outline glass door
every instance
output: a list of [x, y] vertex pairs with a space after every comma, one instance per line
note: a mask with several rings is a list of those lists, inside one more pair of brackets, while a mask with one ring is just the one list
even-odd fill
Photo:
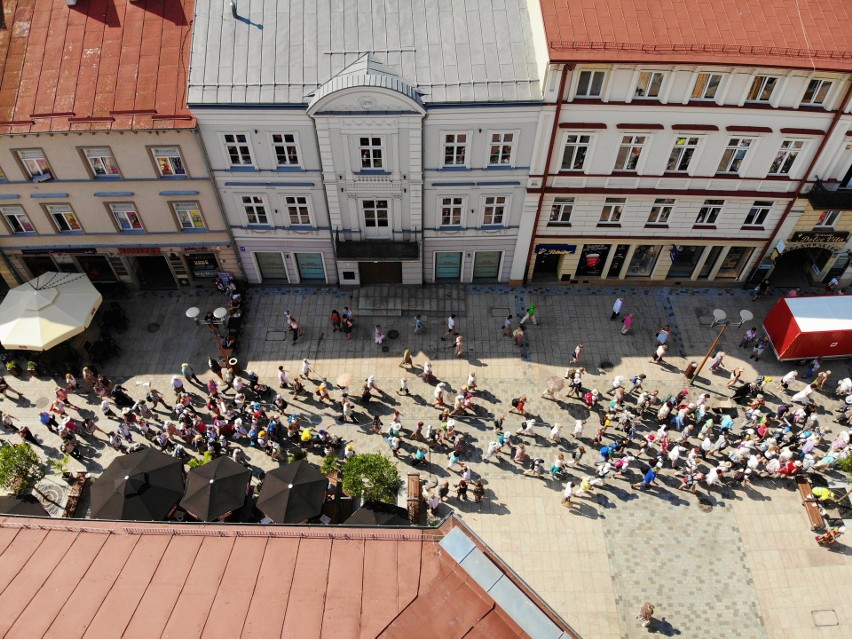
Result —
[[262, 281], [267, 282], [271, 280], [276, 281], [288, 282], [288, 278], [282, 254], [279, 252], [254, 252], [255, 257]]
[[502, 251], [477, 251], [474, 258], [473, 281], [477, 282], [484, 281], [498, 281], [502, 256]]
[[435, 252], [435, 282], [458, 282], [461, 278], [462, 252]]

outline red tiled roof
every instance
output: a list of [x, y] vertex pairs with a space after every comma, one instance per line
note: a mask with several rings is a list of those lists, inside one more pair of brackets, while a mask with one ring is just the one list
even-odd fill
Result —
[[593, 61], [710, 63], [852, 71], [852, 0], [540, 0], [551, 59], [555, 61]]
[[453, 527], [465, 528], [453, 517], [436, 530], [218, 525], [185, 525], [0, 517], [0, 637], [60, 637], [64, 639], [110, 637], [141, 638], [164, 636], [185, 638], [330, 637], [337, 639], [380, 637], [407, 639], [454, 638], [516, 639], [529, 636], [438, 543]]
[[65, 0], [4, 0], [8, 28], [0, 32], [0, 133], [82, 130], [185, 128], [194, 126], [195, 122], [186, 105], [187, 74], [194, 0], [147, 0], [133, 4], [128, 0], [78, 0], [76, 6], [68, 6]]

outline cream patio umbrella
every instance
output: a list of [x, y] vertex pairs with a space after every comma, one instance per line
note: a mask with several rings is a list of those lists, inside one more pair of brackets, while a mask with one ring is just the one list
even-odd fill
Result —
[[103, 298], [85, 274], [47, 272], [28, 282], [9, 291], [0, 305], [0, 342], [6, 349], [19, 350], [45, 351], [82, 332], [89, 326]]

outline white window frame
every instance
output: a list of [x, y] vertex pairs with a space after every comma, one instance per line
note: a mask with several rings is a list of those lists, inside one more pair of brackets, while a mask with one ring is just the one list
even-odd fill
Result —
[[510, 203], [510, 196], [501, 194], [495, 194], [493, 195], [484, 195], [481, 200], [482, 222], [482, 226], [505, 226], [505, 222], [508, 214]]
[[[465, 221], [466, 197], [461, 195], [444, 195], [438, 197], [437, 203], [438, 227], [460, 227], [464, 225]], [[446, 209], [449, 215], [448, 222], [443, 221], [445, 217], [444, 212]], [[457, 221], [454, 221], [457, 215], [458, 217]]]
[[271, 212], [266, 196], [261, 193], [241, 193], [237, 195], [238, 202], [249, 226], [270, 226]]
[[[516, 129], [509, 131], [488, 131], [487, 166], [492, 167], [513, 167], [515, 164], [515, 155], [519, 133]], [[491, 161], [495, 155], [496, 149], [497, 162]]]
[[[748, 89], [745, 102], [756, 104], [770, 104], [773, 95], [779, 84], [780, 78], [776, 76], [764, 74], [755, 74]], [[769, 94], [764, 97], [762, 97], [766, 91], [769, 85]]]
[[[821, 78], [810, 79], [801, 99], [800, 106], [819, 106], [824, 107], [828, 99], [834, 84], [832, 80]], [[817, 100], [821, 92], [822, 98]], [[808, 99], [809, 92], [811, 97]]]
[[[178, 146], [165, 146], [161, 147], [152, 147], [151, 152], [160, 177], [164, 177], [168, 178], [175, 177], [188, 177], [188, 173]], [[164, 173], [161, 159], [168, 167], [169, 173]], [[174, 159], [177, 158], [177, 166]]]
[[[198, 201], [178, 201], [170, 203], [180, 231], [189, 231], [202, 229], [206, 229], [206, 224]], [[197, 213], [197, 218], [193, 217], [193, 213]]]
[[722, 212], [724, 207], [724, 200], [716, 199], [705, 199], [700, 208], [694, 225], [714, 225]]
[[46, 204], [45, 207], [52, 222], [59, 233], [83, 233], [84, 231], [79, 219], [70, 204], [66, 203], [55, 203], [51, 204]]
[[817, 221], [816, 228], [834, 228], [838, 222], [842, 212], [843, 211], [836, 209], [825, 210]]
[[620, 224], [627, 202], [627, 198], [606, 198], [599, 220], [599, 224]]
[[743, 226], [762, 226], [774, 205], [774, 201], [754, 201], [754, 202], [747, 215], [743, 224]]
[[287, 213], [287, 222], [289, 226], [312, 226], [312, 214], [309, 197], [304, 195], [290, 195], [284, 197], [284, 202]]
[[[565, 135], [564, 140], [562, 157], [560, 167], [560, 171], [583, 171], [585, 168], [585, 161], [589, 157], [594, 138], [593, 134], [579, 133], [572, 132]], [[579, 162], [579, 166], [575, 166], [578, 162], [578, 156], [580, 156]], [[566, 166], [566, 161], [568, 161], [569, 166]]]
[[[297, 133], [289, 132], [274, 132], [270, 134], [270, 142], [277, 167], [296, 168], [301, 166], [301, 160], [302, 156]], [[283, 152], [284, 162], [281, 161], [282, 153], [279, 153], [279, 148]], [[295, 153], [295, 160], [291, 157], [291, 153]], [[276, 141], [276, 136], [280, 136], [280, 140]]]
[[[360, 201], [360, 205], [362, 218], [365, 228], [369, 227], [376, 228], [391, 228], [391, 204], [389, 198], [372, 198], [370, 199], [364, 199]], [[384, 218], [385, 224], [380, 224], [381, 218], [379, 214], [382, 210], [386, 214]], [[374, 224], [368, 223], [368, 212], [373, 213], [372, 217]], [[378, 206], [382, 201], [385, 206]], [[368, 202], [373, 204], [367, 207]]]
[[721, 174], [738, 175], [742, 168], [749, 151], [754, 145], [756, 138], [738, 136], [729, 138], [718, 167], [717, 174]]
[[[586, 99], [598, 99], [602, 97], [605, 87], [607, 76], [607, 71], [599, 69], [582, 69], [577, 75], [577, 79], [575, 93], [575, 98]], [[599, 84], [597, 93], [593, 92], [597, 79], [599, 79]]]
[[[688, 172], [693, 160], [696, 156], [702, 140], [702, 136], [692, 136], [684, 135], [676, 138], [666, 166], [666, 172], [684, 173]], [[671, 166], [674, 161], [675, 167]]]
[[[613, 171], [635, 172], [639, 171], [644, 149], [649, 140], [649, 136], [642, 134], [624, 134], [618, 147], [615, 167]], [[634, 167], [628, 168], [631, 158], [634, 159]], [[622, 157], [622, 149], [625, 149], [625, 151]], [[636, 148], [640, 150], [634, 154]], [[620, 163], [619, 158], [622, 158]]]
[[656, 198], [649, 214], [646, 224], [651, 225], [664, 225], [668, 224], [670, 216], [673, 211], [676, 201], [674, 198]]
[[89, 168], [94, 178], [105, 178], [120, 177], [120, 173], [119, 168], [110, 147], [87, 147], [82, 149]]
[[227, 132], [221, 134], [221, 139], [223, 144], [226, 160], [230, 167], [255, 167], [253, 151], [251, 141], [250, 134], [245, 132]]
[[[470, 145], [472, 133], [468, 131], [443, 131], [441, 134], [442, 143], [441, 148], [441, 166], [445, 168], [468, 168], [470, 160]], [[452, 156], [453, 162], [448, 162], [448, 152]], [[459, 136], [465, 136], [463, 141], [458, 140]]]
[[382, 136], [367, 134], [362, 135], [358, 135], [358, 153], [360, 170], [365, 171], [385, 171], [384, 140]]
[[[700, 72], [696, 74], [690, 96], [690, 101], [715, 101], [724, 78], [724, 74], [711, 72]], [[713, 78], [718, 78], [714, 85]]]
[[778, 151], [769, 168], [768, 175], [778, 176], [791, 175], [798, 159], [805, 149], [806, 140], [788, 138], [782, 141]]
[[[666, 78], [666, 73], [658, 70], [640, 70], [637, 76], [636, 83], [634, 90], [633, 99], [642, 100], [660, 100], [662, 95]], [[656, 92], [651, 94], [652, 90]], [[655, 78], [659, 78], [658, 82]]]
[[[2, 214], [4, 221], [11, 235], [28, 235], [37, 233], [23, 206], [19, 205], [0, 206], [0, 214]], [[15, 230], [16, 226], [22, 230]]]
[[[120, 232], [144, 232], [145, 228], [141, 221], [138, 209], [133, 202], [111, 202], [107, 204], [115, 224]], [[131, 217], [135, 217], [138, 228], [134, 228]], [[128, 228], [124, 228], [122, 220], [122, 216], [126, 217], [124, 221]]]
[[28, 175], [30, 180], [37, 181], [51, 180], [53, 177], [52, 169], [43, 150], [39, 149], [22, 149], [15, 151], [18, 157]]
[[551, 205], [550, 216], [548, 222], [548, 226], [571, 226], [571, 217], [575, 203], [575, 197], [556, 197]]

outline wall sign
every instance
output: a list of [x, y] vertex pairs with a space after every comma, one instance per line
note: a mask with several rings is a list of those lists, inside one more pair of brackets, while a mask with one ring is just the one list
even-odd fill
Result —
[[611, 246], [607, 244], [585, 244], [582, 250], [579, 264], [576, 271], [576, 275], [581, 276], [600, 277], [603, 272], [603, 268], [608, 256]]
[[219, 270], [219, 267], [214, 254], [210, 253], [200, 253], [187, 256], [186, 258], [194, 278], [214, 278]]
[[575, 254], [576, 250], [576, 245], [558, 244], [538, 244], [535, 250], [536, 255], [560, 255]]

